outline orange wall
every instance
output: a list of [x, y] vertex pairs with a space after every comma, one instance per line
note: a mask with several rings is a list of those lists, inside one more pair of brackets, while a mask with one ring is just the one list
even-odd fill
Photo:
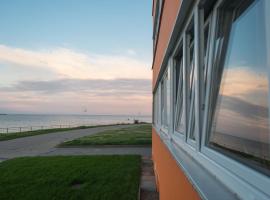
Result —
[[[161, 62], [162, 64], [163, 57], [167, 47], [170, 37], [178, 12], [181, 1], [182, 0], [164, 0], [163, 9], [161, 15], [161, 20], [158, 38], [156, 52], [154, 52], [153, 71], [153, 87], [154, 87], [160, 68]], [[155, 9], [155, 4], [156, 0], [154, 2], [154, 7]]]
[[154, 128], [152, 130], [152, 152], [156, 175], [158, 187], [160, 198], [160, 200], [196, 200], [200, 199], [200, 198], [195, 190], [187, 178], [179, 167], [167, 148], [160, 138], [157, 134]]

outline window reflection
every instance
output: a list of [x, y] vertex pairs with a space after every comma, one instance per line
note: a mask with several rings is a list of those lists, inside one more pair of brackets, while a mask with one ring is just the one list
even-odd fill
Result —
[[194, 72], [195, 68], [194, 55], [194, 22], [194, 18], [192, 18], [192, 22], [191, 23], [188, 31], [187, 32], [189, 48], [188, 49], [189, 58], [188, 63], [189, 83], [188, 97], [189, 107], [188, 105], [189, 110], [188, 112], [189, 116], [188, 127], [188, 134], [190, 139], [195, 140], [195, 83]]
[[170, 80], [170, 76], [168, 72], [170, 71], [169, 68], [168, 69], [164, 75], [163, 80], [161, 82], [161, 117], [162, 127], [167, 128], [168, 126], [169, 113], [170, 105], [170, 98], [169, 100], [170, 94], [170, 83], [169, 85]]
[[175, 105], [175, 129], [178, 133], [184, 134], [185, 129], [184, 122], [184, 101], [183, 94], [184, 90], [183, 79], [183, 63], [182, 50], [182, 46], [181, 49], [175, 59], [175, 87], [175, 95], [174, 99]]
[[212, 130], [209, 139], [209, 145], [213, 148], [234, 158], [269, 175], [270, 163], [270, 135], [269, 131], [268, 86], [267, 52], [265, 44], [266, 39], [264, 19], [264, 6], [262, 0], [258, 0], [251, 3], [239, 6], [235, 6], [234, 12], [225, 5], [220, 9], [218, 22], [219, 28], [216, 37], [214, 75], [216, 82], [213, 92], [214, 96], [218, 96], [216, 103], [212, 102], [212, 106], [216, 107], [213, 117]]

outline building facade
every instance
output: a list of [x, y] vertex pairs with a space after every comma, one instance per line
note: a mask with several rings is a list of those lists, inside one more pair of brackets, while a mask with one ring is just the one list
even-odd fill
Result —
[[200, 199], [227, 200], [234, 199], [263, 200], [270, 199], [270, 122], [269, 107], [270, 103], [269, 92], [270, 62], [270, 0], [153, 0], [153, 128], [152, 132], [153, 146], [152, 151], [156, 180], [161, 200], [179, 200]]

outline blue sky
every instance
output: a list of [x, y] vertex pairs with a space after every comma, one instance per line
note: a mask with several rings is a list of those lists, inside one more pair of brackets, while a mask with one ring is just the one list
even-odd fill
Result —
[[[87, 107], [90, 114], [133, 114], [140, 113], [151, 114], [151, 87], [152, 33], [152, 18], [151, 14], [152, 4], [151, 0], [50, 0], [2, 0], [0, 10], [0, 93], [2, 97], [0, 101], [0, 112], [15, 113], [62, 113], [79, 114], [82, 107]], [[100, 82], [105, 83], [100, 88]]]
[[0, 40], [2, 44], [18, 47], [37, 49], [58, 46], [66, 47], [98, 53], [109, 53], [111, 54], [124, 52], [129, 49], [135, 50], [139, 56], [145, 59], [150, 59], [152, 55], [151, 30], [152, 25], [151, 16], [151, 12], [152, 0], [146, 0], [86, 0], [27, 0], [23, 1], [19, 0], [5, 0], [1, 1], [0, 14], [0, 23], [1, 29], [0, 36]]

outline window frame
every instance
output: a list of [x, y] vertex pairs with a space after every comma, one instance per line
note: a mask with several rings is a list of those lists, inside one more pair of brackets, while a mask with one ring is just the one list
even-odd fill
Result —
[[[192, 43], [189, 38], [189, 37], [186, 32], [187, 47], [188, 51], [187, 52], [187, 64], [188, 64], [187, 68], [189, 69], [188, 72], [187, 79], [188, 87], [187, 92], [188, 90], [188, 97], [187, 98], [191, 101], [188, 101], [188, 108], [187, 106], [188, 112], [187, 110], [188, 115], [187, 131], [187, 143], [194, 147], [196, 146], [196, 132], [195, 128], [196, 124], [195, 107], [195, 102], [196, 91], [195, 75], [196, 74], [195, 63], [195, 18], [193, 22], [194, 34], [194, 39]], [[193, 49], [192, 61], [191, 59], [190, 61], [191, 53], [190, 55], [191, 49], [192, 47]], [[193, 139], [191, 138], [192, 130], [195, 138]], [[190, 81], [190, 73], [192, 73], [192, 81]], [[189, 96], [189, 95], [191, 95], [191, 99]], [[192, 18], [191, 21], [193, 18], [192, 16]]]
[[[174, 109], [172, 109], [173, 111], [172, 115], [173, 113], [172, 119], [173, 127], [172, 134], [182, 139], [183, 140], [185, 140], [186, 128], [186, 101], [186, 83], [185, 79], [186, 75], [186, 68], [184, 62], [185, 62], [183, 44], [183, 40], [181, 37], [175, 48], [171, 59], [173, 63], [172, 68], [173, 73], [172, 80], [173, 84], [172, 89], [173, 103], [172, 105]], [[182, 68], [182, 81], [183, 85], [182, 92], [183, 103], [182, 107], [183, 111], [184, 128], [184, 132], [182, 133], [176, 130], [176, 118], [177, 112], [176, 114], [178, 103], [179, 105], [178, 99], [176, 96], [176, 84], [180, 84], [178, 83], [176, 83], [176, 63], [177, 65], [176, 58], [179, 51], [182, 51], [182, 54], [180, 68]], [[179, 78], [180, 80], [180, 76], [179, 74]]]
[[[170, 79], [165, 80], [169, 75], [170, 77], [169, 62], [167, 66], [167, 67], [163, 74], [162, 78], [160, 82], [160, 107], [161, 119], [160, 130], [167, 136], [165, 137], [169, 137], [169, 133], [170, 121], [171, 120], [169, 116], [170, 112], [170, 110], [172, 109], [168, 108], [168, 100], [170, 101], [168, 97], [168, 96], [163, 96], [163, 94], [162, 89], [166, 89], [165, 90], [164, 93], [167, 95], [171, 92], [169, 90], [168, 92], [168, 84], [170, 85]], [[167, 123], [168, 124], [164, 124], [164, 121], [166, 119]], [[163, 105], [164, 106], [164, 110], [161, 109], [163, 109]], [[164, 80], [165, 82], [165, 86], [164, 85]], [[166, 117], [165, 119], [164, 118], [166, 114]], [[171, 88], [169, 86], [169, 88], [170, 90]], [[162, 88], [162, 85], [163, 87], [165, 88]], [[167, 101], [163, 102], [165, 100]], [[163, 83], [163, 85], [161, 84]], [[163, 101], [161, 100], [163, 99]], [[163, 104], [164, 102], [164, 105]]]
[[[185, 130], [184, 134], [182, 134], [177, 131], [173, 130], [172, 139], [173, 140], [178, 144], [180, 144], [183, 140], [186, 144], [188, 140], [188, 123], [189, 117], [188, 113], [189, 103], [188, 98], [189, 76], [188, 72], [189, 64], [188, 60], [189, 60], [188, 38], [186, 32], [187, 29], [192, 20], [194, 15], [194, 11], [192, 11], [187, 20], [187, 22], [185, 26], [184, 27], [183, 32], [179, 38], [180, 38], [178, 42], [170, 59], [171, 61], [176, 55], [176, 53], [179, 48], [179, 46], [182, 42], [183, 57], [182, 55], [183, 65], [183, 85], [184, 93], [183, 98], [184, 103], [183, 107], [184, 111], [184, 122]], [[188, 144], [190, 145], [194, 148], [195, 147], [195, 143], [193, 144]], [[195, 38], [195, 27], [194, 28], [194, 40]], [[173, 86], [173, 90], [175, 89]], [[194, 58], [192, 59], [195, 59], [195, 55]], [[175, 93], [174, 90], [173, 93]], [[173, 110], [175, 110], [174, 107]], [[194, 25], [195, 26], [195, 22]]]
[[155, 12], [154, 19], [153, 33], [152, 37], [153, 41], [153, 45], [154, 49], [153, 47], [154, 53], [157, 45], [157, 44], [159, 28], [160, 28], [161, 14], [163, 5], [163, 1], [165, 0], [156, 0]]
[[[208, 75], [211, 76], [207, 81], [206, 88], [205, 109], [204, 116], [202, 133], [201, 148], [201, 152], [213, 161], [239, 177], [247, 183], [251, 185], [256, 188], [265, 192], [270, 196], [270, 192], [268, 187], [266, 187], [270, 185], [270, 178], [255, 170], [226, 155], [214, 150], [207, 146], [207, 141], [208, 135], [211, 130], [211, 126], [208, 124], [211, 123], [209, 119], [211, 114], [210, 111], [210, 100], [211, 96], [210, 93], [213, 86], [212, 80], [214, 63], [213, 64], [214, 58], [215, 48], [216, 42], [215, 44], [217, 26], [218, 20], [218, 10], [221, 5], [225, 0], [220, 0], [215, 6], [213, 10], [213, 18], [214, 20], [211, 32], [211, 38], [210, 47], [211, 49], [209, 53], [212, 57], [208, 59], [209, 64], [208, 69]], [[268, 80], [268, 88], [270, 86]], [[268, 73], [269, 75], [269, 68]], [[261, 0], [264, 1], [266, 0]]]
[[159, 106], [160, 108], [159, 95], [159, 88], [157, 88], [157, 89], [153, 94], [153, 108], [154, 118], [153, 123], [155, 126], [159, 126], [159, 121], [160, 111]]

